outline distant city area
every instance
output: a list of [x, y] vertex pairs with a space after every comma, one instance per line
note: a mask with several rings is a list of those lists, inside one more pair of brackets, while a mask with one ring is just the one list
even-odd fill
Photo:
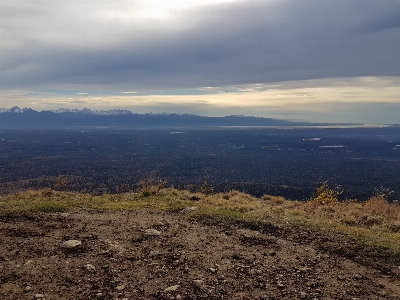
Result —
[[205, 183], [216, 192], [236, 189], [259, 197], [264, 194], [279, 195], [289, 199], [307, 200], [320, 182], [328, 181], [329, 184], [342, 190], [341, 199], [365, 199], [376, 193], [386, 192], [391, 200], [400, 198], [400, 127], [364, 128], [310, 128], [240, 127], [192, 127], [147, 129], [114, 127], [110, 128], [82, 127], [51, 129], [0, 129], [0, 186], [1, 194], [21, 190], [50, 188], [95, 194], [131, 191], [139, 188], [141, 180], [167, 181], [167, 186], [197, 191]]

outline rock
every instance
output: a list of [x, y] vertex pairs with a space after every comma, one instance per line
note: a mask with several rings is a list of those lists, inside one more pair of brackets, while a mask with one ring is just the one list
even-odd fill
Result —
[[363, 276], [359, 274], [354, 274], [353, 277], [355, 280], [359, 280], [363, 279]]
[[27, 260], [24, 264], [23, 266], [27, 266], [33, 263], [33, 260]]
[[91, 271], [95, 271], [95, 269], [96, 269], [94, 265], [90, 264], [86, 264], [84, 267], [87, 269], [85, 270]]
[[163, 254], [159, 251], [150, 251], [149, 255], [148, 255], [150, 258], [153, 257], [161, 256]]
[[164, 289], [164, 292], [173, 292], [177, 290], [179, 290], [177, 289], [181, 286], [179, 285], [173, 285], [175, 286], [166, 287], [168, 288]]
[[303, 273], [308, 273], [311, 269], [306, 267], [302, 267], [298, 269], [298, 272]]
[[342, 275], [338, 275], [337, 278], [338, 280], [343, 281], [347, 278], [346, 277]]
[[192, 212], [198, 209], [197, 208], [196, 206], [195, 206], [191, 206], [193, 207], [187, 207], [181, 211], [180, 212], [180, 213], [185, 214], [191, 213]]
[[193, 280], [193, 285], [198, 288], [200, 288], [204, 285], [204, 281], [202, 280]]
[[115, 288], [117, 291], [121, 291], [125, 289], [126, 286], [124, 285], [120, 285]]
[[272, 250], [267, 253], [271, 256], [274, 256], [278, 253], [276, 251]]
[[99, 292], [101, 293], [97, 293], [96, 295], [96, 299], [97, 298], [99, 299], [103, 297], [103, 293]]
[[35, 297], [35, 299], [44, 299], [45, 297], [45, 295], [43, 294], [36, 294]]
[[161, 232], [157, 230], [153, 229], [148, 229], [146, 230], [145, 231], [145, 235], [148, 236], [160, 236], [161, 234]]
[[30, 286], [26, 286], [24, 289], [24, 291], [28, 292], [32, 290], [32, 287]]
[[59, 246], [64, 249], [70, 249], [68, 250], [79, 248], [81, 246], [82, 242], [78, 240], [69, 240], [65, 241]]

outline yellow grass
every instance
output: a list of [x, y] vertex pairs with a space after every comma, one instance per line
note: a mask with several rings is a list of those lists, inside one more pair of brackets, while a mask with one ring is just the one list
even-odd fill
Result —
[[277, 226], [295, 226], [328, 234], [341, 234], [356, 240], [360, 243], [376, 247], [383, 247], [395, 253], [400, 255], [400, 204], [389, 204], [383, 196], [376, 196], [363, 203], [352, 201], [341, 202], [333, 201], [310, 201], [306, 202], [285, 200], [284, 198], [265, 195], [260, 198], [255, 198], [249, 195], [235, 191], [224, 193], [212, 194], [192, 193], [185, 191], [164, 188], [159, 190], [153, 195], [143, 195], [143, 192], [96, 196], [66, 192], [59, 192], [47, 189], [42, 191], [30, 191], [0, 196], [0, 217], [21, 212], [33, 211], [56, 212], [74, 209], [107, 210], [129, 210], [146, 209], [176, 212], [190, 206], [196, 206], [197, 210], [190, 214], [190, 218], [213, 220], [217, 223], [225, 223], [241, 221], [250, 222], [258, 222], [262, 224], [273, 224]]

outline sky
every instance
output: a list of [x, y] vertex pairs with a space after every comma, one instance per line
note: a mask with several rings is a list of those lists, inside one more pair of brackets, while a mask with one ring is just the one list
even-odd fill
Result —
[[87, 108], [95, 110], [126, 109], [140, 113], [187, 113], [211, 116], [240, 115], [253, 115], [266, 117], [323, 122], [400, 123], [400, 0], [231, 0], [184, 0], [180, 1], [130, 0], [63, 1], [45, 0], [0, 0], [0, 108], [9, 108], [16, 106], [44, 110], [63, 108]]

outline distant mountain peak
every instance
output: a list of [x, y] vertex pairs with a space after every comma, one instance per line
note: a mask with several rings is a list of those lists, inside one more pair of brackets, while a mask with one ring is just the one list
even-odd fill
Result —
[[17, 106], [15, 106], [9, 109], [0, 108], [0, 113], [14, 113], [21, 114], [26, 113], [33, 112], [35, 111], [30, 108], [24, 107], [26, 108], [20, 108]]
[[303, 125], [306, 123], [291, 122], [285, 120], [251, 116], [235, 115], [220, 117], [209, 117], [190, 114], [164, 113], [150, 113], [142, 114], [134, 113], [128, 110], [115, 109], [111, 110], [92, 110], [87, 108], [81, 109], [76, 109], [62, 108], [55, 110], [44, 110], [39, 112], [28, 108], [20, 108], [16, 106], [9, 109], [0, 109], [0, 128], [21, 128], [77, 126], [109, 126], [132, 127], [187, 127], [216, 126], [288, 126]]
[[50, 110], [50, 112], [55, 113], [73, 113], [91, 115], [123, 115], [132, 114], [132, 112], [128, 110], [115, 109], [111, 110], [92, 110], [87, 108], [83, 108], [82, 110], [77, 109], [59, 108], [61, 109], [54, 110]]

